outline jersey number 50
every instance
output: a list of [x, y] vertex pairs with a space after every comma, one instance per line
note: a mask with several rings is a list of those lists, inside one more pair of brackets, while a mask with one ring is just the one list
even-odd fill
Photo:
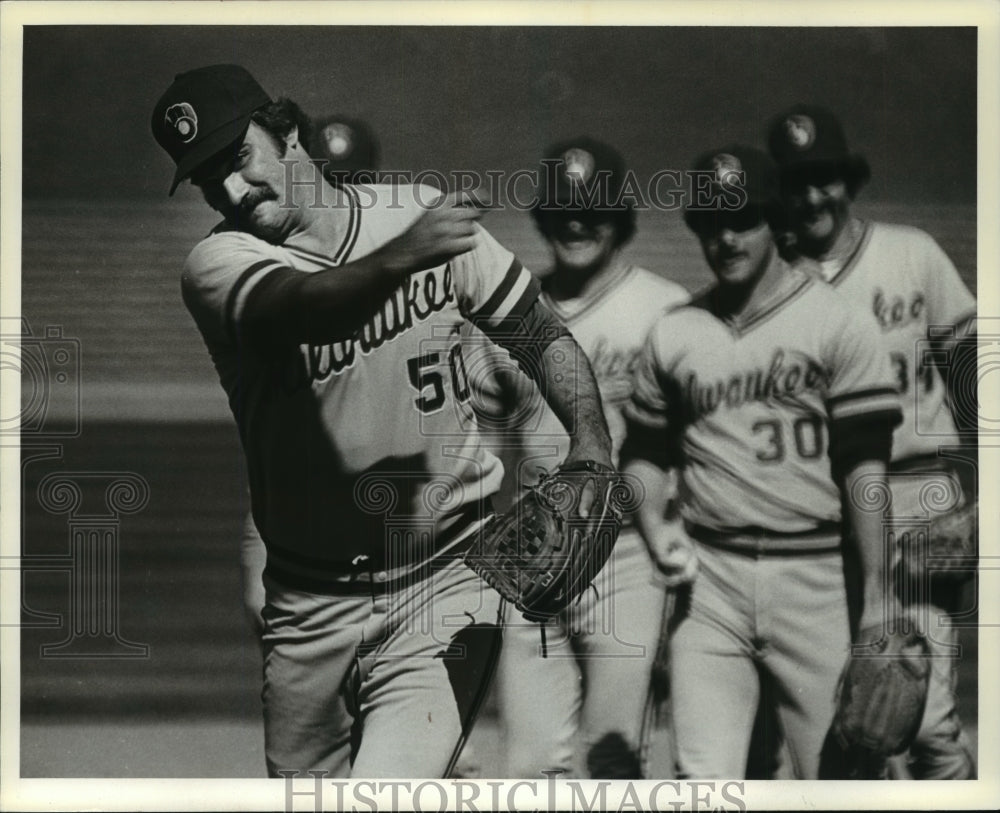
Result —
[[[420, 395], [413, 401], [420, 413], [429, 414], [440, 410], [445, 403], [446, 395], [443, 371], [439, 368], [441, 352], [432, 352], [408, 359], [407, 370], [410, 384]], [[461, 345], [456, 343], [448, 352], [448, 363], [450, 370], [451, 389], [457, 402], [464, 403], [470, 399], [470, 390]]]

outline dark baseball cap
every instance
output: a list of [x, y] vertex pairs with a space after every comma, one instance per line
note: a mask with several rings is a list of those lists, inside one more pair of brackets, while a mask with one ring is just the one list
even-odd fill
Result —
[[805, 169], [812, 167], [835, 167], [843, 171], [848, 178], [865, 181], [871, 174], [865, 157], [850, 152], [842, 126], [836, 115], [825, 107], [811, 104], [797, 104], [773, 119], [768, 132], [768, 144], [770, 153], [778, 164], [782, 172]]
[[537, 198], [541, 209], [589, 208], [619, 211], [629, 208], [627, 203], [619, 199], [625, 183], [627, 169], [622, 155], [612, 146], [586, 135], [554, 143], [546, 151], [538, 171]]
[[173, 194], [180, 182], [187, 178], [204, 162], [244, 136], [253, 113], [272, 100], [246, 69], [237, 65], [211, 65], [179, 74], [154, 107], [151, 119], [151, 127], [155, 138], [178, 165], [168, 194]]
[[379, 162], [379, 143], [371, 126], [361, 119], [339, 115], [329, 115], [316, 120], [313, 124], [310, 141], [312, 157], [325, 160], [324, 173], [329, 177], [351, 180], [353, 176], [360, 172], [377, 170]]
[[694, 176], [692, 196], [685, 209], [684, 218], [688, 226], [697, 232], [702, 230], [707, 222], [731, 221], [736, 230], [752, 227], [771, 215], [779, 199], [778, 170], [773, 160], [763, 151], [743, 144], [731, 144], [705, 152], [698, 157], [691, 168]]
[[[711, 177], [706, 190], [717, 198], [732, 190], [741, 189], [745, 192], [745, 205], [765, 206], [777, 201], [779, 192], [777, 168], [773, 160], [763, 151], [743, 144], [731, 144], [704, 153], [697, 158], [693, 166], [694, 173]], [[692, 199], [687, 208], [711, 208], [699, 205], [699, 201]]]

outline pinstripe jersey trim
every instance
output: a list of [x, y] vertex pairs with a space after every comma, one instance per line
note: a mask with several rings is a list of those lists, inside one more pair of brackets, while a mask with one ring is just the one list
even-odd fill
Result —
[[495, 327], [508, 316], [517, 316], [525, 313], [538, 296], [540, 284], [536, 278], [524, 269], [520, 262], [515, 258], [512, 262], [501, 283], [487, 301], [472, 315], [476, 320], [481, 321], [488, 327]]
[[856, 267], [861, 256], [870, 241], [873, 230], [871, 222], [864, 221], [863, 226], [863, 231], [862, 235], [854, 249], [848, 257], [841, 268], [828, 282], [835, 286], [839, 285], [850, 273]]
[[594, 289], [586, 294], [580, 306], [571, 310], [567, 308], [560, 302], [552, 298], [543, 285], [540, 297], [545, 305], [567, 326], [580, 319], [586, 314], [601, 303], [612, 290], [622, 285], [634, 274], [635, 270], [632, 264], [618, 268], [614, 271]]
[[233, 285], [227, 296], [224, 309], [224, 329], [232, 341], [236, 344], [236, 316], [242, 309], [250, 290], [265, 276], [272, 271], [285, 266], [275, 259], [267, 259], [253, 264], [242, 273]]

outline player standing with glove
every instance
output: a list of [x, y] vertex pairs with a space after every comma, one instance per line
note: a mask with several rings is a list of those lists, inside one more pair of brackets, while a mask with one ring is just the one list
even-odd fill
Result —
[[536, 300], [537, 284], [517, 260], [477, 225], [478, 213], [428, 188], [371, 187], [365, 201], [350, 184], [336, 190], [321, 180], [302, 140], [309, 124], [292, 102], [271, 99], [243, 68], [219, 64], [180, 74], [155, 106], [151, 123], [155, 138], [177, 163], [172, 189], [188, 177], [225, 220], [188, 256], [182, 281], [183, 297], [204, 338], [230, 402], [247, 459], [254, 519], [267, 548], [263, 645], [265, 746], [269, 772], [323, 770], [331, 776], [444, 776], [482, 698], [499, 643], [500, 597], [461, 562], [502, 478], [502, 465], [479, 444], [458, 333], [467, 320], [527, 353], [548, 401], [572, 435], [570, 459], [610, 464], [610, 443], [590, 367], [560, 364], [558, 358], [579, 359], [578, 347]]
[[[873, 325], [821, 282], [787, 265], [778, 254], [769, 223], [778, 203], [777, 172], [767, 154], [736, 144], [707, 153], [695, 163], [695, 198], [689, 201], [684, 220], [697, 236], [718, 283], [687, 305], [665, 315], [653, 326], [639, 362], [624, 458], [626, 470], [644, 481], [646, 498], [636, 515], [639, 528], [649, 545], [683, 561], [682, 551], [695, 549], [700, 565], [686, 601], [680, 601], [670, 646], [670, 685], [677, 774], [680, 778], [741, 777], [745, 772], [751, 732], [763, 681], [767, 682], [797, 778], [816, 778], [820, 773], [821, 752], [834, 716], [837, 685], [851, 644], [841, 545], [856, 547], [863, 574], [858, 645], [879, 639], [888, 613], [896, 610], [885, 590], [884, 558], [878, 518], [858, 507], [851, 494], [882, 484], [899, 407], [890, 368]], [[675, 468], [683, 475], [679, 507], [670, 499], [669, 478]]]
[[[540, 779], [544, 770], [598, 778], [627, 779], [640, 777], [640, 736], [652, 664], [659, 635], [665, 590], [642, 540], [628, 518], [609, 561], [580, 602], [547, 621], [535, 624], [515, 612], [509, 612], [497, 683], [501, 723], [507, 744], [509, 776]], [[550, 145], [542, 159], [532, 215], [553, 256], [553, 269], [543, 278], [541, 299], [576, 338], [595, 372], [612, 438], [615, 460], [624, 438], [625, 424], [621, 413], [631, 394], [635, 363], [649, 327], [662, 311], [689, 299], [684, 288], [627, 262], [621, 252], [635, 231], [636, 213], [624, 192], [627, 170], [623, 157], [611, 145], [583, 136]], [[516, 460], [508, 461], [517, 472], [517, 485], [531, 486], [541, 470], [553, 470], [567, 454], [569, 440], [555, 416], [543, 405], [520, 418], [521, 443]]]
[[929, 235], [915, 228], [863, 220], [852, 212], [853, 200], [871, 175], [864, 157], [850, 153], [840, 122], [831, 111], [816, 105], [796, 105], [775, 118], [769, 132], [769, 149], [780, 167], [782, 194], [793, 241], [789, 253], [815, 262], [818, 272], [861, 312], [873, 313], [891, 358], [901, 399], [903, 422], [895, 431], [888, 482], [892, 493], [893, 530], [900, 539], [909, 520], [914, 521], [900, 559], [905, 603], [930, 620], [925, 633], [934, 655], [931, 681], [923, 723], [910, 752], [910, 772], [919, 779], [966, 779], [975, 777], [975, 766], [958, 717], [954, 692], [956, 634], [947, 613], [957, 609], [960, 589], [973, 573], [967, 562], [975, 555], [973, 522], [966, 523], [955, 538], [971, 543], [957, 552], [966, 559], [965, 569], [929, 569], [926, 548], [917, 545], [917, 533], [926, 534], [928, 522], [960, 512], [964, 503], [970, 505], [969, 520], [974, 520], [974, 477], [962, 478], [954, 465], [959, 439], [952, 413], [956, 406], [975, 421], [975, 330], [976, 302], [946, 255]]

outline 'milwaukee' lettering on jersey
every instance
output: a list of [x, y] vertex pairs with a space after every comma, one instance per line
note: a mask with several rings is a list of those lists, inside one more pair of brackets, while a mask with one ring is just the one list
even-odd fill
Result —
[[597, 379], [606, 378], [611, 379], [631, 375], [634, 371], [638, 359], [639, 349], [626, 350], [612, 347], [607, 338], [602, 336], [597, 341], [588, 356], [591, 367]]
[[322, 345], [299, 345], [297, 357], [302, 363], [283, 371], [286, 391], [293, 392], [316, 381], [323, 381], [353, 366], [359, 354], [366, 355], [401, 335], [455, 301], [451, 265], [447, 265], [442, 269], [435, 269], [410, 278], [407, 285], [401, 286], [371, 318], [350, 339]]
[[921, 319], [926, 300], [921, 292], [916, 292], [908, 304], [902, 296], [895, 296], [890, 300], [881, 288], [875, 287], [872, 305], [874, 314], [881, 328], [885, 331], [903, 327]]
[[692, 419], [712, 414], [720, 408], [735, 409], [749, 402], [794, 401], [797, 396], [809, 391], [820, 391], [826, 388], [830, 377], [828, 372], [813, 360], [801, 354], [795, 354], [796, 358], [788, 358], [785, 350], [779, 349], [774, 352], [768, 369], [758, 368], [706, 383], [700, 382], [696, 374], [691, 372], [685, 381], [683, 394], [685, 403], [692, 412]]

